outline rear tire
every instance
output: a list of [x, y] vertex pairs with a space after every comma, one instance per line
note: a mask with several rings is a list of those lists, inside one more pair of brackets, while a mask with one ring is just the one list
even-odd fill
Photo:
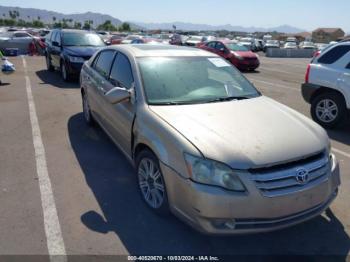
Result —
[[71, 77], [64, 62], [65, 61], [62, 61], [60, 67], [62, 79], [66, 82], [69, 82], [71, 79]]
[[83, 94], [82, 97], [82, 101], [83, 111], [84, 119], [87, 125], [92, 126], [96, 125], [95, 124], [95, 121], [91, 113], [91, 110], [88, 101], [88, 99], [86, 94]]
[[49, 54], [46, 54], [46, 60], [47, 70], [51, 72], [55, 71], [54, 70], [54, 67], [52, 66], [51, 59]]
[[136, 160], [136, 166], [138, 185], [142, 198], [147, 205], [151, 209], [158, 214], [163, 216], [169, 214], [169, 207], [166, 189], [165, 182], [163, 175], [160, 168], [158, 159], [151, 151], [146, 149], [142, 151], [137, 155]]
[[340, 94], [332, 92], [326, 92], [328, 93], [323, 93], [319, 95], [314, 98], [311, 104], [311, 115], [314, 121], [315, 121], [326, 129], [330, 129], [335, 128], [341, 126], [345, 123], [347, 116], [347, 111], [346, 104], [344, 98]]

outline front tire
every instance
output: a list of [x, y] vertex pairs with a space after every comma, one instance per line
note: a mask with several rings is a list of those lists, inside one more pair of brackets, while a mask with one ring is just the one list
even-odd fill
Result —
[[136, 159], [136, 163], [138, 184], [141, 195], [143, 199], [150, 208], [158, 214], [163, 215], [167, 215], [169, 212], [169, 208], [167, 195], [164, 178], [159, 165], [159, 161], [157, 157], [149, 150], [145, 150], [137, 155]]
[[345, 123], [347, 115], [347, 111], [346, 104], [343, 97], [339, 93], [328, 92], [319, 95], [312, 101], [311, 106], [311, 113], [313, 120], [325, 128], [331, 129], [340, 126]]

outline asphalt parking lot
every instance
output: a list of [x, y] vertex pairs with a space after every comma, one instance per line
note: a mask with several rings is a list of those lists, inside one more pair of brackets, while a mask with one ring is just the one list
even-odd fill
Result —
[[[283, 230], [266, 234], [225, 237], [206, 236], [194, 231], [174, 217], [161, 218], [151, 212], [142, 201], [137, 190], [133, 169], [121, 152], [114, 146], [101, 129], [88, 127], [83, 121], [79, 83], [63, 83], [58, 72], [53, 73], [47, 72], [44, 57], [19, 57], [10, 59], [15, 65], [17, 71], [12, 75], [0, 77], [5, 84], [0, 88], [0, 255], [28, 255], [48, 254], [42, 203], [36, 168], [38, 153], [34, 151], [32, 131], [27, 92], [29, 87], [32, 93], [45, 153], [41, 152], [45, 157], [66, 254], [71, 255], [199, 255], [336, 255], [339, 260], [345, 260], [350, 250], [350, 123], [342, 129], [329, 132], [334, 151], [340, 163], [342, 184], [338, 198], [324, 215], [302, 224]], [[261, 57], [261, 66], [256, 73], [244, 73], [262, 93], [310, 117], [308, 104], [301, 98], [300, 85], [303, 81], [308, 59], [289, 59]]]

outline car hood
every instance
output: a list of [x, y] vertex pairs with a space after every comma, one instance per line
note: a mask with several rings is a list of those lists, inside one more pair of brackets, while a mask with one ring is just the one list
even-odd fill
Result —
[[306, 117], [295, 111], [269, 98], [261, 96], [253, 99], [217, 103], [174, 106], [150, 106], [150, 109], [179, 132], [187, 139], [207, 158], [223, 162], [236, 169], [246, 169], [270, 166], [296, 160], [321, 152], [327, 148], [329, 140], [325, 130]]
[[257, 58], [257, 55], [251, 51], [232, 51], [233, 54], [236, 55], [240, 56], [244, 58]]
[[74, 46], [70, 46], [68, 47], [64, 47], [64, 51], [69, 55], [76, 56], [87, 57], [91, 56], [102, 47], [92, 47]]

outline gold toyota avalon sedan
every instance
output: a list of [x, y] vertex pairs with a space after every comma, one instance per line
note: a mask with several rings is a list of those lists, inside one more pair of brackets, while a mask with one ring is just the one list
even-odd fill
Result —
[[338, 163], [331, 152], [329, 139], [324, 129], [301, 114], [263, 95], [231, 64], [218, 56], [196, 48], [156, 45], [124, 45], [107, 47], [99, 51], [83, 66], [80, 78], [84, 117], [88, 124], [98, 123], [135, 167], [140, 191], [144, 202], [157, 213], [164, 214], [170, 211], [195, 228], [205, 233], [220, 234], [254, 233], [279, 229], [305, 221], [321, 214], [336, 197], [340, 183]]

